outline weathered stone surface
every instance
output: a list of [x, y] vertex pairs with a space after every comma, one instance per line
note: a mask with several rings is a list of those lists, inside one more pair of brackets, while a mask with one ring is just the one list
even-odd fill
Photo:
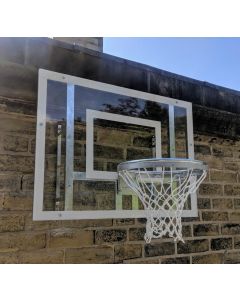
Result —
[[207, 212], [202, 212], [202, 217], [203, 221], [227, 221], [228, 219], [228, 213], [226, 212], [219, 212], [209, 211], [205, 211]]
[[235, 249], [239, 249], [240, 247], [240, 237], [238, 236], [239, 237], [235, 237], [234, 240], [234, 247]]
[[211, 242], [211, 249], [213, 250], [230, 249], [232, 248], [232, 238], [220, 238], [216, 239], [212, 239]]
[[97, 246], [93, 247], [85, 247], [77, 249], [66, 249], [65, 254], [65, 263], [77, 263], [87, 264], [108, 263], [113, 263], [114, 261], [114, 255], [113, 248], [109, 246]]
[[49, 221], [33, 221], [32, 213], [28, 213], [26, 216], [25, 221], [25, 228], [26, 230], [35, 231], [40, 231], [45, 230], [56, 229], [64, 227], [80, 229], [93, 229], [97, 227], [105, 228], [104, 227], [108, 228], [112, 226], [113, 222], [112, 223], [112, 219], [102, 219], [82, 220], [69, 220]]
[[4, 233], [0, 234], [0, 252], [5, 252], [11, 250], [16, 250], [14, 251], [21, 250], [29, 250], [45, 248], [46, 244], [46, 235], [43, 233], [23, 232], [19, 232], [17, 233]]
[[236, 185], [225, 185], [224, 188], [224, 193], [225, 195], [234, 196], [239, 196], [240, 194], [240, 184]]
[[60, 264], [64, 262], [64, 251], [62, 250], [44, 249], [40, 249], [42, 250], [26, 251], [22, 251], [18, 253], [17, 254], [18, 259], [17, 263], [26, 264]]
[[130, 195], [123, 195], [122, 198], [122, 209], [125, 210], [130, 210], [134, 209], [132, 207], [132, 196]]
[[196, 153], [201, 153], [203, 155], [211, 155], [211, 151], [209, 146], [207, 145], [197, 145], [197, 143], [194, 147], [195, 154]]
[[22, 152], [27, 152], [28, 150], [28, 139], [23, 137], [16, 136], [6, 135], [3, 140], [3, 148], [5, 151]]
[[32, 197], [27, 196], [19, 194], [15, 196], [14, 195], [12, 196], [7, 194], [2, 197], [0, 197], [0, 211], [3, 210], [12, 210], [16, 211], [20, 210], [21, 211], [32, 211], [33, 205], [33, 201]]
[[133, 146], [135, 147], [139, 147], [152, 148], [153, 146], [153, 140], [154, 136], [152, 135], [148, 136], [138, 136], [134, 137], [133, 142]]
[[98, 244], [105, 243], [122, 242], [126, 241], [127, 237], [127, 234], [126, 229], [110, 229], [108, 230], [96, 230], [95, 233], [95, 243]]
[[78, 229], [82, 228], [89, 229], [93, 228], [94, 229], [98, 227], [104, 228], [105, 227], [109, 228], [110, 227], [111, 227], [113, 223], [112, 219], [95, 219], [91, 220], [69, 220], [61, 221], [62, 226], [67, 226], [73, 228], [78, 228]]
[[233, 172], [224, 172], [220, 170], [210, 170], [210, 177], [212, 182], [226, 182], [233, 183], [237, 182], [237, 173]]
[[114, 191], [115, 193], [115, 182], [99, 181], [93, 181], [87, 180], [85, 181], [80, 181], [79, 183], [80, 187], [78, 188], [81, 189], [83, 191], [87, 191], [91, 190], [96, 191], [104, 191], [102, 192]]
[[145, 228], [140, 227], [142, 228], [130, 228], [129, 231], [129, 239], [130, 241], [134, 241], [135, 239], [135, 241], [144, 240], [144, 236], [146, 232], [146, 228], [144, 227]]
[[150, 149], [146, 149], [142, 150], [135, 148], [128, 148], [127, 151], [127, 160], [133, 160], [137, 159], [148, 158], [152, 157], [152, 150]]
[[209, 250], [209, 245], [208, 240], [204, 239], [200, 239], [202, 240], [195, 240], [185, 241], [185, 243], [179, 242], [177, 245], [177, 252], [178, 254], [191, 253], [204, 252]]
[[193, 256], [192, 261], [193, 264], [222, 264], [224, 260], [224, 254], [222, 253], [213, 253], [215, 254], [211, 254], [203, 255]]
[[152, 258], [148, 257], [146, 258], [140, 258], [136, 259], [124, 260], [123, 263], [126, 264], [159, 264], [159, 258]]
[[140, 245], [132, 244], [134, 245], [128, 244], [124, 245], [116, 245], [114, 248], [114, 256], [115, 262], [119, 262], [123, 260], [129, 259], [138, 258], [142, 256], [142, 245]]
[[214, 155], [218, 157], [232, 157], [233, 155], [232, 151], [230, 151], [232, 150], [226, 147], [219, 147], [213, 146], [212, 149], [213, 156]]
[[[36, 100], [37, 96], [37, 80], [38, 76], [37, 69], [31, 66], [18, 64], [19, 63], [14, 63], [5, 61], [1, 61], [0, 66], [0, 91], [1, 91], [0, 95], [6, 97], [18, 99], [31, 100]], [[8, 106], [8, 111], [11, 111], [21, 113], [36, 114], [36, 106], [32, 110], [28, 110], [26, 104], [24, 108], [24, 106], [19, 103], [21, 105], [16, 105]]]
[[187, 223], [192, 222], [196, 222], [200, 221], [200, 216], [198, 211], [198, 216], [196, 217], [182, 217], [182, 222], [189, 222]]
[[135, 219], [131, 219], [127, 218], [129, 219], [117, 219], [115, 220], [115, 224], [119, 226], [126, 225], [133, 225], [135, 223]]
[[[239, 123], [239, 119], [238, 115], [235, 111], [231, 111], [234, 113], [230, 113], [226, 107], [226, 111], [221, 110], [211, 109], [205, 102], [204, 106], [197, 105], [193, 104], [193, 116], [194, 129], [195, 133], [201, 133], [208, 134], [210, 138], [209, 139], [209, 143], [213, 143], [210, 141], [216, 139], [218, 143], [218, 139], [224, 137], [228, 140], [231, 139], [235, 139], [239, 132], [237, 127]], [[209, 102], [213, 99], [209, 98]], [[222, 101], [218, 101], [219, 104]]]
[[240, 264], [240, 252], [234, 252], [230, 253], [226, 253], [224, 256], [224, 264]]
[[234, 208], [236, 209], [240, 209], [240, 198], [236, 198], [238, 199], [234, 199]]
[[[0, 59], [3, 60], [12, 61], [12, 62], [24, 64], [25, 50], [25, 48], [26, 38], [18, 37], [9, 37], [5, 38], [1, 38], [0, 41], [1, 50], [0, 53]], [[13, 46], [14, 44], [14, 48]]]
[[100, 210], [114, 210], [115, 208], [115, 195], [112, 194], [114, 193], [104, 193], [106, 194], [100, 193], [102, 194], [98, 193], [100, 194], [96, 194], [97, 209]]
[[240, 223], [230, 223], [226, 224], [222, 224], [221, 227], [221, 231], [223, 235], [231, 235], [240, 234]]
[[159, 256], [170, 255], [174, 254], [175, 250], [175, 248], [174, 243], [170, 242], [165, 242], [167, 243], [160, 243], [146, 244], [145, 247], [145, 255], [146, 257]]
[[82, 128], [78, 128], [77, 123], [78, 122], [75, 122], [74, 135], [74, 140], [81, 141], [86, 141], [86, 130]]
[[34, 175], [30, 174], [32, 175], [26, 175], [22, 176], [21, 181], [22, 179], [22, 190], [25, 191], [33, 191], [34, 189]]
[[217, 195], [221, 195], [223, 194], [223, 190], [222, 185], [216, 184], [204, 183], [200, 185], [199, 190], [199, 194], [203, 196]]
[[211, 200], [208, 198], [202, 198], [198, 197], [197, 203], [198, 205], [198, 209], [210, 209], [211, 207]]
[[190, 224], [189, 226], [187, 225], [183, 225], [182, 228], [182, 233], [183, 237], [191, 237], [192, 235], [191, 228]]
[[103, 51], [103, 38], [99, 37], [53, 37], [53, 39], [65, 42], [65, 43], [69, 43], [71, 45], [77, 45], [94, 50], [99, 51]]
[[16, 172], [33, 173], [34, 171], [34, 157], [32, 156], [26, 156], [8, 155], [1, 155], [0, 158], [0, 171], [12, 171]]
[[82, 246], [85, 246], [93, 244], [93, 231], [79, 230], [68, 228], [59, 228], [57, 229], [51, 230], [50, 235], [49, 233], [48, 247], [53, 248], [78, 248]]
[[203, 155], [200, 153], [196, 153], [195, 158], [196, 159], [201, 160], [207, 163], [208, 167], [211, 169], [219, 169], [219, 170], [223, 169], [223, 161], [222, 159], [217, 157], [213, 157], [212, 155]]
[[10, 174], [6, 174], [0, 173], [0, 191], [16, 191], [20, 190], [20, 176], [18, 175]]
[[240, 220], [240, 212], [233, 212], [229, 214], [229, 221], [234, 222], [239, 222]]
[[224, 166], [226, 170], [237, 171], [240, 169], [240, 167], [239, 163], [236, 162], [236, 160], [234, 161], [228, 161], [224, 162]]
[[190, 264], [190, 257], [186, 256], [185, 257], [181, 257], [167, 258], [161, 258], [160, 261], [161, 264]]
[[[0, 123], [1, 133], [4, 135], [24, 136], [26, 138], [34, 138], [36, 133], [36, 116], [30, 116], [15, 114], [2, 113], [1, 110], [1, 100], [2, 98], [0, 96]], [[5, 102], [5, 107], [7, 107], [9, 103], [6, 101], [9, 100], [11, 103], [11, 99], [6, 99], [5, 98], [6, 104]], [[18, 102], [15, 100], [14, 98], [15, 102]]]
[[13, 214], [0, 214], [0, 232], [11, 232], [20, 231], [24, 230], [24, 224], [25, 224], [23, 215]]
[[213, 210], [214, 209], [225, 210], [232, 209], [233, 207], [233, 203], [232, 199], [228, 198], [219, 198], [215, 199], [212, 199]]
[[107, 169], [106, 167], [107, 171], [117, 172], [115, 171], [117, 171], [117, 167], [120, 162], [121, 161], [117, 162], [107, 162]]
[[131, 133], [126, 131], [126, 132], [119, 130], [112, 130], [107, 129], [103, 130], [98, 130], [97, 137], [97, 142], [99, 143], [106, 144], [111, 146], [115, 146], [117, 145], [123, 147], [130, 146], [132, 143], [132, 135]]
[[18, 255], [17, 253], [13, 251], [14, 252], [0, 252], [0, 264], [16, 264], [20, 261], [18, 259]]
[[219, 233], [219, 226], [216, 224], [199, 224], [197, 225], [193, 225], [193, 232], [194, 236], [211, 236], [218, 235]]
[[94, 157], [99, 158], [108, 158], [110, 157], [112, 159], [122, 159], [124, 158], [124, 154], [123, 149], [115, 147], [106, 146], [95, 144], [94, 147]]
[[[103, 171], [116, 171], [116, 169], [113, 170], [109, 170], [108, 168], [109, 166], [107, 162], [105, 161], [98, 160], [94, 159], [94, 170]], [[86, 167], [86, 162], [85, 162], [81, 160], [80, 160], [82, 165], [81, 166], [79, 169], [80, 170], [85, 171]], [[107, 167], [106, 169], [106, 165], [107, 163]], [[114, 162], [113, 164], [115, 164]], [[83, 166], [84, 164], [84, 168]], [[109, 168], [111, 169], [111, 167]]]

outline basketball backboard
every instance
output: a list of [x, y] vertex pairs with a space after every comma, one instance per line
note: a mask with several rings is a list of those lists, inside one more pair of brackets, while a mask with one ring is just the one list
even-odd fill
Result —
[[[37, 120], [36, 154], [33, 220], [122, 218], [145, 217], [143, 208], [137, 196], [122, 182], [117, 182], [117, 165], [122, 162], [128, 160], [159, 157], [194, 158], [192, 115], [192, 107], [191, 103], [161, 96], [67, 75], [39, 69], [38, 105]], [[196, 194], [192, 194], [183, 212], [183, 217], [193, 217], [197, 215]]]

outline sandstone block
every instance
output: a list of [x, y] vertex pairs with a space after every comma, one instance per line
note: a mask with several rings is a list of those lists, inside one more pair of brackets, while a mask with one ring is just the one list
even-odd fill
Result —
[[216, 239], [212, 239], [211, 242], [211, 249], [213, 250], [230, 249], [232, 248], [232, 238], [220, 238]]
[[221, 225], [221, 230], [222, 234], [227, 235], [231, 235], [240, 234], [240, 224], [238, 223], [227, 223], [229, 224], [225, 224]]
[[228, 219], [228, 213], [226, 212], [219, 212], [209, 211], [205, 211], [207, 212], [202, 212], [202, 217], [203, 221], [227, 221]]
[[225, 210], [232, 209], [233, 207], [233, 203], [232, 199], [228, 198], [215, 198], [217, 199], [212, 199], [213, 209]]
[[210, 170], [210, 178], [212, 182], [227, 182], [232, 183], [237, 182], [237, 173], [235, 172], [228, 172], [220, 170]]
[[20, 231], [24, 230], [24, 224], [25, 224], [23, 215], [13, 214], [0, 214], [0, 232], [11, 232]]
[[106, 243], [121, 242], [126, 241], [127, 237], [127, 233], [126, 229], [109, 229], [107, 230], [96, 230], [95, 233], [95, 243], [97, 244]]
[[59, 228], [57, 229], [51, 230], [50, 234], [49, 235], [48, 247], [53, 248], [78, 248], [82, 246], [85, 246], [93, 244], [93, 231], [79, 230], [68, 228]]
[[19, 175], [11, 174], [7, 174], [1, 173], [0, 176], [0, 191], [11, 191], [11, 192], [20, 190], [20, 177]]
[[21, 250], [29, 250], [45, 248], [46, 244], [46, 235], [43, 233], [23, 232], [19, 232], [17, 233], [4, 233], [0, 234], [0, 252], [5, 252], [11, 250], [16, 250], [14, 251]]
[[234, 222], [239, 222], [240, 220], [240, 212], [233, 212], [229, 214], [229, 221]]
[[217, 224], [199, 224], [197, 225], [193, 225], [193, 232], [194, 236], [211, 236], [218, 235], [219, 233], [219, 228]]
[[174, 254], [175, 250], [175, 247], [173, 242], [168, 242], [164, 243], [158, 243], [146, 244], [145, 247], [145, 256], [148, 257], [159, 256], [170, 255]]
[[134, 244], [135, 245], [127, 244], [125, 245], [116, 245], [114, 248], [114, 252], [115, 262], [119, 262], [123, 260], [128, 259], [138, 258], [142, 256], [142, 245], [138, 245]]
[[22, 251], [18, 253], [18, 263], [25, 264], [62, 264], [64, 260], [64, 251], [62, 250], [42, 249], [41, 250], [29, 251]]
[[197, 143], [194, 147], [195, 154], [196, 153], [201, 153], [203, 155], [211, 155], [211, 151], [209, 146], [207, 145], [197, 145]]
[[197, 203], [198, 205], [198, 209], [210, 209], [211, 207], [211, 200], [208, 198], [198, 198]]
[[240, 262], [240, 252], [233, 252], [231, 253], [226, 253], [224, 257], [224, 264], [239, 264]]
[[18, 194], [20, 195], [13, 196], [6, 194], [8, 195], [4, 195], [4, 197], [0, 197], [0, 212], [1, 210], [22, 211], [32, 211], [33, 205], [33, 201], [32, 197], [29, 197], [24, 195]]
[[85, 247], [77, 249], [66, 249], [65, 254], [65, 263], [69, 263], [74, 264], [72, 263], [92, 264], [97, 264], [102, 263], [100, 264], [107, 263], [113, 263], [114, 261], [114, 255], [113, 248], [109, 246], [95, 246], [93, 247]]
[[204, 239], [200, 239], [202, 240], [195, 240], [185, 241], [185, 243], [179, 242], [177, 246], [177, 252], [178, 254], [191, 253], [204, 252], [209, 250], [209, 247], [208, 240]]
[[161, 264], [190, 264], [190, 257], [186, 256], [185, 257], [181, 257], [167, 258], [161, 258], [160, 261]]
[[3, 148], [5, 151], [22, 152], [27, 152], [28, 150], [28, 139], [24, 137], [15, 136], [7, 135], [5, 135], [3, 141]]
[[129, 148], [127, 150], [127, 158], [126, 158], [127, 160], [147, 158], [152, 157], [152, 150], [150, 149], [143, 149], [145, 150], [141, 149]]
[[239, 196], [240, 194], [240, 184], [237, 184], [233, 185], [225, 185], [224, 188], [224, 194], [230, 196]]
[[114, 147], [106, 146], [95, 144], [94, 147], [94, 157], [99, 158], [107, 158], [111, 157], [111, 159], [123, 159], [124, 157], [123, 149]]
[[206, 183], [204, 183], [200, 185], [199, 190], [199, 194], [203, 196], [218, 195], [222, 195], [223, 193], [222, 185], [216, 184]]
[[223, 259], [224, 257], [223, 253], [213, 253], [215, 254], [211, 254], [203, 255], [193, 256], [192, 261], [193, 264], [219, 264], [223, 263]]

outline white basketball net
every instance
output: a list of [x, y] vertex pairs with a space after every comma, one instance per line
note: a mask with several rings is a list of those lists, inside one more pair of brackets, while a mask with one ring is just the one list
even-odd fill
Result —
[[147, 217], [145, 240], [149, 244], [152, 238], [159, 238], [166, 235], [175, 239], [173, 241], [180, 241], [184, 242], [182, 236], [182, 229], [181, 218], [184, 206], [184, 205], [190, 194], [195, 192], [206, 176], [206, 170], [198, 170], [198, 172], [192, 169], [177, 170], [170, 167], [160, 167], [155, 171], [151, 171], [145, 168], [141, 168], [130, 170], [123, 170], [119, 171], [119, 175], [125, 182], [137, 195], [141, 201], [146, 212], [146, 219]]

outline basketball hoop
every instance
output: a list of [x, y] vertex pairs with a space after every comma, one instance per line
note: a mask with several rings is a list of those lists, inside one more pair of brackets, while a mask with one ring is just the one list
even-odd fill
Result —
[[134, 191], [141, 201], [145, 209], [147, 221], [146, 226], [145, 242], [150, 243], [152, 238], [159, 238], [165, 235], [174, 238], [174, 241], [183, 241], [182, 234], [182, 228], [181, 219], [184, 205], [190, 194], [194, 193], [206, 176], [208, 167], [205, 163], [197, 160], [186, 159], [158, 158], [146, 159], [123, 162], [118, 165], [118, 171], [119, 177], [123, 179], [126, 184]]

